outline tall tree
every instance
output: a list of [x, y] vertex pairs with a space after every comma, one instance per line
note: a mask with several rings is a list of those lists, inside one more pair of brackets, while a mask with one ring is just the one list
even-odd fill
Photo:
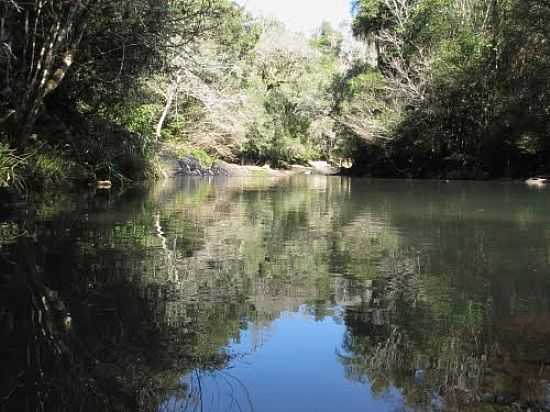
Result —
[[8, 104], [3, 109], [8, 112], [2, 117], [3, 122], [8, 122], [20, 148], [26, 145], [38, 117], [44, 98], [58, 87], [72, 63], [87, 27], [90, 14], [97, 2], [93, 0], [72, 1], [66, 0], [57, 1], [47, 0], [37, 0], [29, 2], [14, 0], [5, 0], [1, 2], [0, 29], [0, 38], [1, 46], [0, 89]]
[[32, 1], [2, 0], [0, 4], [0, 91], [5, 99], [0, 117], [3, 128], [7, 129], [19, 148], [25, 147], [42, 110], [46, 98], [59, 88], [69, 69], [74, 64], [70, 84], [65, 91], [68, 98], [73, 100], [82, 100], [93, 106], [104, 103], [128, 90], [130, 85], [143, 70], [169, 68], [164, 64], [168, 51], [187, 44], [208, 29], [205, 18], [223, 13], [217, 6], [218, 2], [207, 0], [140, 0], [136, 1], [86, 0], [36, 0]]

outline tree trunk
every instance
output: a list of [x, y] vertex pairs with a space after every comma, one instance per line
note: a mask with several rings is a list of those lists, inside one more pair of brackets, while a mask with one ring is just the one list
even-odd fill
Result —
[[[34, 128], [41, 112], [45, 98], [51, 93], [58, 88], [73, 62], [73, 58], [85, 32], [87, 18], [90, 8], [96, 0], [67, 1], [37, 0], [31, 3], [19, 3], [10, 18], [17, 25], [20, 12], [25, 14], [25, 38], [22, 45], [22, 54], [19, 63], [22, 67], [14, 67], [10, 70], [18, 72], [17, 81], [11, 90], [14, 113], [10, 121], [12, 136], [16, 139], [15, 144], [20, 150], [24, 150], [28, 144]], [[48, 13], [43, 12], [48, 9]]]
[[182, 77], [181, 70], [177, 72], [177, 73], [174, 79], [168, 88], [167, 95], [167, 100], [165, 106], [155, 129], [155, 135], [157, 142], [161, 139], [161, 135], [166, 119], [167, 118], [174, 100], [176, 96], [178, 91], [178, 87]]

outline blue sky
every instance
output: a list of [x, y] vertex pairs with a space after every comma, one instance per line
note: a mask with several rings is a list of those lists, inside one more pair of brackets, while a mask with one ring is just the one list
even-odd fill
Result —
[[253, 13], [276, 18], [282, 21], [292, 30], [310, 33], [318, 27], [323, 20], [329, 20], [337, 29], [341, 23], [347, 22], [349, 23], [351, 19], [350, 8], [350, 0], [236, 0], [238, 4], [243, 5], [247, 9]]

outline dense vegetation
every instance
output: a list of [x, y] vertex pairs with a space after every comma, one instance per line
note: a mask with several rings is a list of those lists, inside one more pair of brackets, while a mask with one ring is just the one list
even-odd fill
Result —
[[341, 44], [341, 36], [328, 27], [313, 39], [289, 32], [278, 22], [253, 19], [230, 0], [124, 1], [22, 1], [1, 1], [0, 68], [0, 135], [0, 182], [2, 186], [22, 185], [24, 181], [41, 183], [72, 179], [78, 181], [142, 179], [158, 173], [154, 160], [159, 151], [169, 148], [181, 154], [191, 153], [205, 161], [217, 157], [232, 161], [272, 162], [277, 166], [319, 157], [331, 151], [332, 126], [328, 86], [339, 64], [337, 49]]
[[0, 186], [21, 186], [26, 182], [88, 181], [142, 179], [158, 174], [155, 158], [163, 149], [196, 156], [206, 163], [214, 159], [281, 166], [320, 158], [337, 162], [351, 157], [356, 172], [385, 176], [445, 177], [454, 178], [516, 177], [548, 172], [550, 151], [546, 138], [549, 128], [549, 28], [550, 4], [544, 0], [358, 0], [354, 2], [354, 41], [324, 23], [313, 37], [290, 32], [279, 22], [252, 17], [229, 0], [106, 1], [1, 0], [0, 11]]
[[224, 2], [195, 0], [157, 1], [117, 1], [89, 0], [81, 2], [41, 0], [27, 2], [6, 0], [0, 3], [1, 34], [0, 65], [0, 117], [3, 147], [0, 161], [2, 185], [10, 185], [21, 174], [29, 180], [48, 181], [71, 179], [83, 180], [107, 178], [143, 178], [152, 171], [150, 159], [154, 154], [154, 140], [136, 128], [141, 118], [135, 113], [129, 116], [128, 102], [135, 96], [144, 94], [143, 79], [158, 73], [170, 74], [173, 70], [167, 58], [219, 24], [219, 20], [232, 8]]
[[345, 82], [339, 112], [355, 118], [355, 122], [365, 126], [360, 136], [363, 142], [356, 155], [358, 165], [376, 174], [401, 174], [411, 176], [483, 177], [519, 176], [548, 171], [549, 147], [546, 137], [550, 127], [548, 86], [550, 67], [550, 50], [548, 40], [550, 33], [550, 5], [547, 1], [497, 0], [360, 0], [356, 2], [355, 34], [375, 43], [379, 52], [376, 67], [362, 67]]

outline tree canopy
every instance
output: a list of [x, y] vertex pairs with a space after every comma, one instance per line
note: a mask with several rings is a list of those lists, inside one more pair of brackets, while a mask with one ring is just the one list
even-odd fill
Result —
[[[443, 0], [360, 0], [355, 3], [356, 13], [353, 30], [357, 36], [375, 41], [380, 52], [377, 66], [368, 68], [351, 77], [349, 82], [357, 82], [369, 70], [381, 77], [382, 96], [370, 92], [371, 100], [382, 101], [387, 119], [378, 136], [391, 136], [389, 140], [378, 139], [377, 145], [367, 141], [360, 153], [360, 165], [374, 173], [400, 174], [410, 176], [484, 177], [517, 176], [547, 172], [549, 165], [546, 138], [548, 131], [548, 73], [550, 60], [547, 45], [549, 3], [542, 1], [486, 0], [447, 1]], [[348, 100], [353, 103], [363, 99], [368, 92], [352, 93]], [[363, 117], [369, 117], [370, 104], [362, 110]], [[370, 127], [371, 134], [377, 135], [377, 128]]]

